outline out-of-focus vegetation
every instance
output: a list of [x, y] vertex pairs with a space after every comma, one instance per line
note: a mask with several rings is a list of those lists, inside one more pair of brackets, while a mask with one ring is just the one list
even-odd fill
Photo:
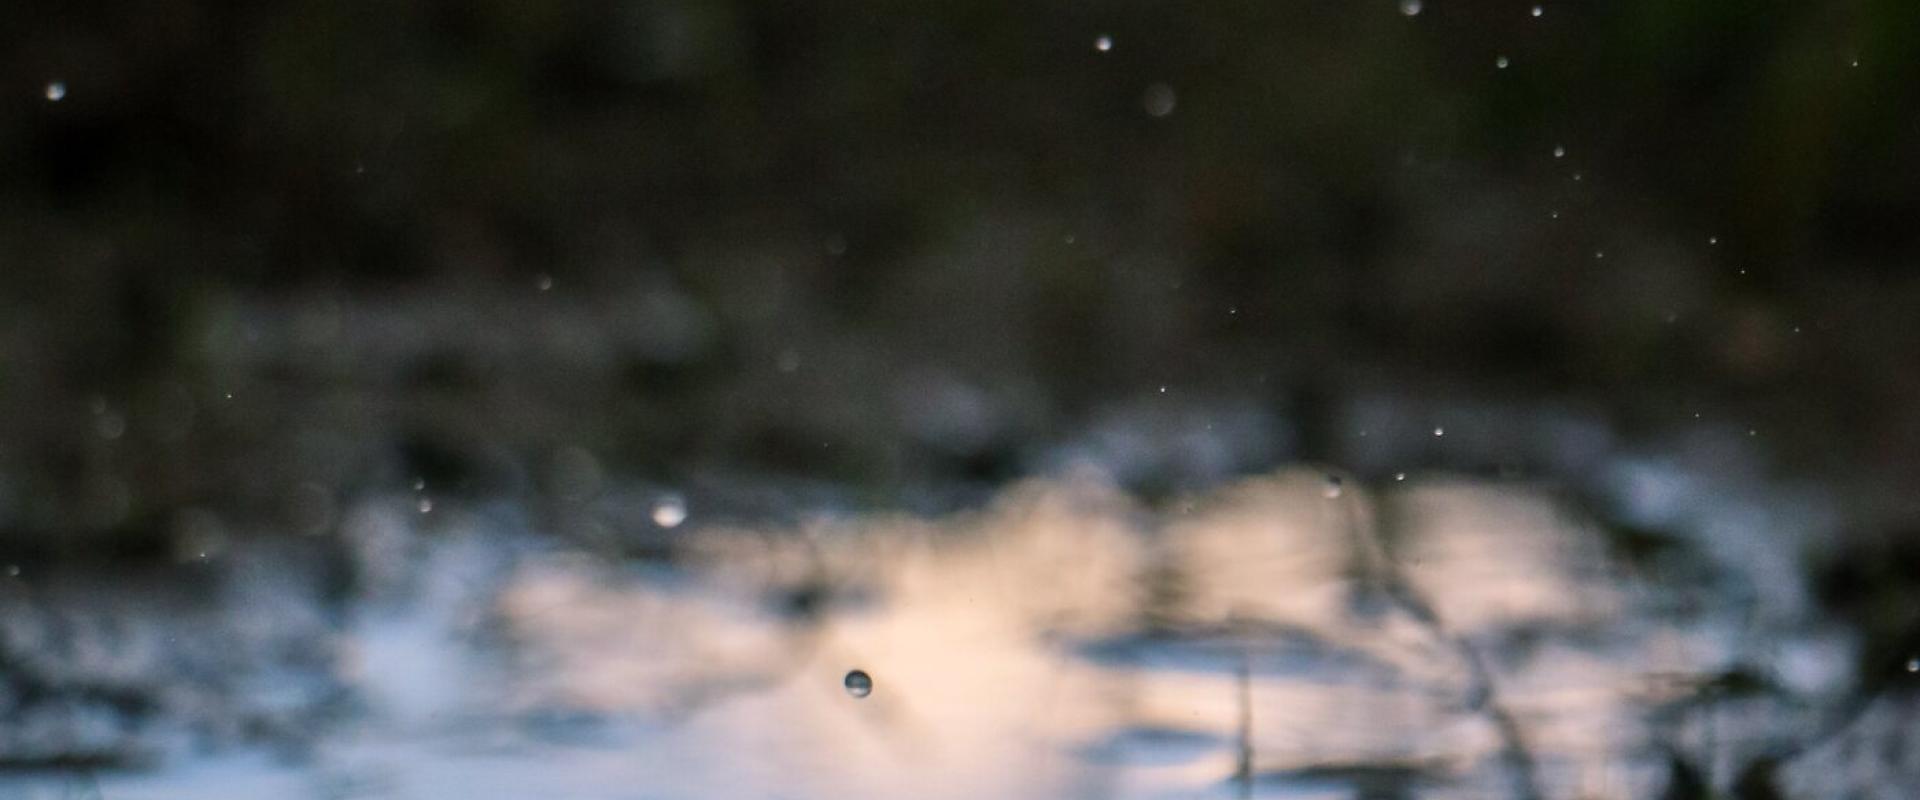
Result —
[[[1411, 17], [1395, 2], [1047, 3], [443, 2], [244, 4], [157, 0], [129, 5], [66, 2], [15, 12], [0, 41], [0, 529], [25, 548], [153, 540], [212, 514], [298, 528], [324, 528], [333, 498], [425, 477], [437, 486], [574, 493], [610, 470], [671, 482], [705, 470], [799, 475], [889, 492], [950, 481], [999, 480], [1036, 468], [1046, 450], [1125, 402], [1241, 402], [1282, 415], [1285, 432], [1251, 458], [1345, 459], [1342, 399], [1362, 390], [1401, 393], [1414, 411], [1447, 397], [1553, 402], [1592, 410], [1632, 436], [1666, 437], [1700, 413], [1761, 433], [1782, 464], [1866, 486], [1894, 515], [1912, 513], [1894, 489], [1920, 453], [1920, 284], [1908, 262], [1919, 249], [1920, 9], [1907, 3], [1559, 2], [1429, 2]], [[1528, 465], [1496, 446], [1467, 457], [1435, 448], [1430, 466]], [[1164, 117], [1143, 106], [1157, 84], [1176, 100]]]

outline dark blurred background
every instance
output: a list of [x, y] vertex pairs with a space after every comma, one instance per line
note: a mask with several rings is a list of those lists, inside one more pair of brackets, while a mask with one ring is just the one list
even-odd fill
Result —
[[722, 476], [843, 488], [864, 503], [935, 505], [1087, 451], [1130, 452], [1125, 432], [1187, 425], [1216, 435], [1195, 457], [1148, 464], [1132, 483], [1152, 489], [1309, 458], [1378, 474], [1419, 467], [1530, 472], [1566, 468], [1538, 428], [1499, 436], [1508, 409], [1560, 408], [1629, 442], [1666, 442], [1707, 421], [1750, 432], [1770, 453], [1766, 467], [1847, 486], [1892, 519], [1919, 518], [1903, 485], [1920, 467], [1920, 287], [1909, 261], [1920, 248], [1920, 7], [1906, 2], [1493, 2], [758, 3], [754, 2], [213, 2], [35, 3], [11, 11], [0, 38], [0, 527], [11, 553], [157, 548], [210, 517], [257, 530], [323, 530], [340, 498], [424, 482], [449, 495], [526, 496], [557, 509], [623, 477], [674, 487]]

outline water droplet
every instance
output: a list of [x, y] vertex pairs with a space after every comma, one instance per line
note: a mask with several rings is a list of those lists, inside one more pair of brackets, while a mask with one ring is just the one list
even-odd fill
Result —
[[1433, 430], [1433, 436], [1438, 437], [1444, 436], [1445, 432], [1444, 427], [1435, 427]]
[[783, 373], [794, 373], [801, 367], [801, 356], [796, 350], [787, 349], [778, 354], [776, 361], [776, 368]]
[[[1906, 670], [1910, 673], [1920, 672], [1920, 658], [1910, 658], [1905, 665]], [[18, 568], [16, 567], [11, 569], [11, 574], [18, 574]]]
[[412, 484], [413, 490], [417, 492], [425, 489], [427, 484], [423, 477], [416, 477]]
[[847, 673], [843, 680], [843, 684], [848, 694], [856, 698], [864, 698], [870, 695], [873, 689], [873, 679], [863, 670], [855, 669]]
[[1158, 388], [1158, 393], [1164, 394], [1167, 392], [1167, 388], [1164, 384]]
[[1708, 240], [1710, 245], [1716, 245], [1720, 242], [1717, 236], [1710, 236]]
[[1566, 154], [1566, 148], [1562, 145], [1556, 145], [1552, 150], [1554, 158], [1563, 158]]
[[434, 505], [432, 499], [423, 497], [418, 500], [416, 506], [419, 513], [426, 514], [431, 512]]
[[51, 102], [59, 102], [67, 95], [67, 88], [65, 83], [61, 81], [54, 81], [49, 83], [45, 86], [44, 95], [47, 100]]
[[1114, 43], [1112, 37], [1107, 35], [1101, 35], [1095, 39], [1095, 47], [1098, 52], [1108, 52], [1112, 50]]
[[1575, 172], [1572, 176], [1572, 180], [1576, 181], [1583, 181], [1583, 174], [1579, 172]]
[[1403, 472], [1397, 472], [1394, 477], [1395, 481], [1402, 482], [1406, 480], [1407, 475]]
[[651, 513], [652, 520], [661, 527], [666, 528], [676, 527], [684, 522], [688, 514], [685, 502], [682, 498], [676, 495], [669, 495], [659, 499], [654, 503]]
[[1594, 256], [1596, 260], [1603, 260], [1605, 256], [1604, 251], [1595, 251], [1595, 256]]
[[1399, 7], [1402, 14], [1409, 17], [1415, 16], [1419, 14], [1423, 7], [1421, 0], [1401, 0]]
[[1532, 7], [1530, 13], [1532, 17], [1542, 17], [1544, 10], [1542, 6], [1537, 5]]
[[1323, 495], [1329, 499], [1336, 499], [1342, 496], [1343, 490], [1343, 480], [1340, 476], [1334, 475], [1328, 475], [1325, 479], [1323, 490]]
[[1504, 55], [1496, 56], [1495, 63], [1496, 68], [1501, 69], [1506, 69], [1510, 64], [1510, 60]]
[[1146, 88], [1142, 99], [1143, 107], [1149, 115], [1157, 118], [1169, 116], [1174, 110], [1178, 99], [1173, 89], [1165, 83], [1154, 83]]
[[1748, 437], [1757, 437], [1757, 429], [1750, 428], [1747, 432]]
[[21, 568], [16, 564], [10, 564], [7, 568], [7, 574], [11, 577], [18, 577], [21, 573]]
[[551, 276], [547, 274], [542, 274], [537, 277], [536, 282], [537, 288], [543, 292], [552, 290], [553, 285], [553, 280]]
[[1552, 211], [1549, 215], [1551, 219], [1555, 219], [1556, 220], [1560, 218], [1560, 215], [1558, 211]]

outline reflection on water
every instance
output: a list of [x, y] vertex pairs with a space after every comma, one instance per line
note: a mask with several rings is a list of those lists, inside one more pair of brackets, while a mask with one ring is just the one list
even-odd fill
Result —
[[[1371, 488], [1348, 476], [1301, 470], [1250, 480], [1152, 509], [1094, 477], [1015, 485], [983, 510], [940, 519], [885, 515], [819, 519], [782, 529], [706, 525], [675, 497], [670, 545], [638, 560], [561, 549], [505, 512], [436, 510], [430, 526], [403, 501], [367, 503], [344, 523], [359, 591], [334, 618], [318, 610], [325, 583], [299, 551], [236, 549], [210, 591], [171, 610], [139, 605], [5, 618], [9, 658], [63, 641], [102, 652], [76, 655], [97, 690], [191, 667], [221, 678], [157, 693], [166, 719], [237, 719], [299, 735], [208, 737], [205, 725], [126, 725], [107, 702], [93, 727], [52, 715], [43, 736], [96, 736], [103, 750], [135, 740], [148, 768], [10, 776], [0, 788], [27, 796], [413, 798], [530, 797], [1056, 798], [1060, 797], [1599, 798], [1695, 797], [1717, 787], [1748, 797], [1906, 797], [1920, 764], [1906, 738], [1920, 710], [1904, 691], [1866, 692], [1858, 682], [1859, 640], [1818, 623], [1797, 585], [1777, 585], [1773, 562], [1731, 563], [1727, 528], [1700, 524], [1650, 558], [1543, 488], [1417, 477]], [[66, 608], [45, 589], [14, 588], [13, 608]], [[7, 707], [70, 688], [13, 681]], [[1642, 512], [1656, 514], [1663, 482], [1640, 474]], [[265, 739], [292, 745], [200, 748], [195, 743]], [[75, 635], [60, 626], [118, 626], [117, 634]], [[180, 630], [203, 637], [182, 655], [172, 639]]]

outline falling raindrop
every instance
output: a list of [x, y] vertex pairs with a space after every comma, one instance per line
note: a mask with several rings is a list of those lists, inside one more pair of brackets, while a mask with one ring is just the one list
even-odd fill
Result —
[[1508, 57], [1501, 55], [1496, 57], [1495, 62], [1496, 69], [1506, 69], [1510, 64]]
[[1445, 435], [1444, 427], [1435, 427], [1433, 430], [1433, 436], [1437, 437], [1441, 437]]
[[[1910, 673], [1920, 672], [1920, 658], [1911, 658], [1905, 663], [1906, 670]], [[16, 567], [12, 569], [12, 574], [18, 574], [18, 568]]]
[[422, 491], [426, 488], [426, 480], [422, 477], [417, 477], [413, 482], [412, 487], [415, 492]]
[[67, 88], [65, 83], [61, 81], [54, 81], [49, 83], [45, 86], [44, 95], [47, 100], [51, 102], [59, 102], [67, 95]]
[[1542, 17], [1544, 10], [1542, 6], [1537, 5], [1532, 7], [1531, 12], [1530, 11], [1532, 17]]
[[688, 514], [685, 501], [677, 495], [669, 495], [659, 499], [654, 503], [651, 513], [652, 520], [661, 527], [666, 528], [676, 527], [684, 522]]
[[418, 500], [416, 506], [419, 513], [424, 514], [430, 513], [434, 506], [433, 501], [429, 498], [422, 498]]
[[11, 577], [18, 577], [21, 573], [21, 568], [16, 564], [12, 564], [7, 566], [7, 574]]
[[1423, 7], [1421, 0], [1402, 0], [1399, 6], [1400, 10], [1403, 15], [1411, 17], [1419, 14]]
[[1164, 394], [1167, 392], [1167, 388], [1164, 384], [1158, 388], [1158, 393]]
[[873, 679], [863, 670], [855, 669], [845, 674], [843, 684], [848, 694], [856, 698], [864, 698], [870, 695], [873, 689]]
[[541, 274], [536, 278], [536, 284], [538, 289], [543, 292], [550, 291], [553, 286], [553, 280], [551, 276], [547, 274]]
[[1112, 50], [1114, 42], [1111, 36], [1105, 35], [1101, 35], [1095, 39], [1095, 47], [1098, 52], [1108, 52]]
[[1716, 245], [1720, 242], [1717, 236], [1710, 236], [1708, 240], [1710, 245]]
[[1336, 499], [1342, 496], [1343, 490], [1343, 480], [1340, 476], [1334, 475], [1327, 475], [1325, 481], [1323, 492], [1324, 496], [1329, 499]]
[[1406, 473], [1402, 472], [1395, 473], [1395, 481], [1402, 482], [1406, 480]]
[[1556, 145], [1553, 149], [1553, 156], [1556, 158], [1563, 158], [1566, 154], [1566, 148], [1561, 145]]

